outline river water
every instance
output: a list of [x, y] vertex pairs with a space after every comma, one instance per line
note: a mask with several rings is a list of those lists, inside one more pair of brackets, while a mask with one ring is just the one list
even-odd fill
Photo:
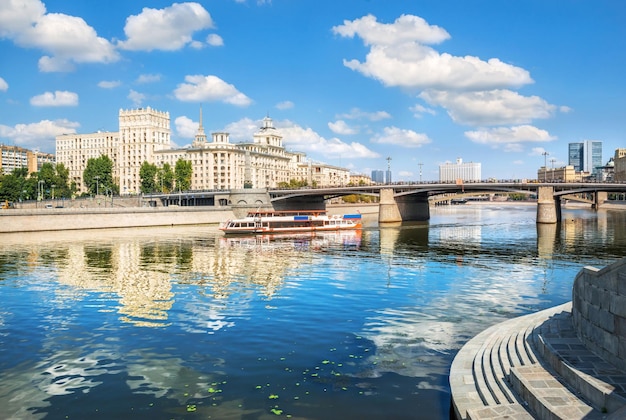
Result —
[[572, 281], [583, 265], [602, 267], [624, 256], [626, 249], [626, 211], [564, 208], [562, 225], [537, 226], [535, 206], [492, 204], [432, 208], [430, 222], [379, 228], [374, 220], [366, 220], [363, 232], [280, 238], [227, 238], [214, 226], [63, 232], [0, 236], [0, 418], [25, 419], [275, 419], [448, 419], [450, 404], [448, 373], [453, 357], [465, 342], [489, 325], [571, 300]]

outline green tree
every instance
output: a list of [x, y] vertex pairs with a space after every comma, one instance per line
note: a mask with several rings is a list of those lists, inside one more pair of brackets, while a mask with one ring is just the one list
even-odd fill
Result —
[[71, 186], [69, 184], [69, 169], [62, 163], [57, 163], [55, 166], [56, 171], [55, 180], [54, 184], [56, 185], [55, 192], [55, 197], [61, 197], [70, 198], [76, 190], [72, 190]]
[[159, 169], [158, 175], [158, 179], [160, 187], [161, 192], [168, 193], [173, 190], [174, 178], [174, 171], [169, 163], [164, 163], [162, 168]]
[[302, 188], [308, 186], [308, 182], [306, 180], [290, 179], [290, 181], [288, 182], [282, 182], [278, 183], [278, 187], [280, 188], [284, 188], [295, 189]]
[[83, 181], [91, 194], [105, 193], [108, 188], [115, 193], [119, 193], [119, 185], [114, 184], [112, 176], [113, 170], [113, 162], [107, 155], [102, 155], [98, 158], [90, 158], [83, 173]]
[[140, 188], [142, 193], [152, 193], [158, 191], [156, 180], [158, 169], [156, 165], [149, 163], [146, 160], [141, 166], [139, 171], [140, 181]]
[[27, 187], [27, 168], [17, 168], [10, 174], [4, 175], [0, 175], [0, 201], [4, 202], [5, 201], [15, 202], [25, 198], [25, 191]]
[[181, 158], [179, 158], [175, 165], [174, 174], [175, 179], [176, 187], [179, 191], [184, 191], [189, 190], [191, 185], [192, 169], [192, 165], [190, 161], [187, 161]]

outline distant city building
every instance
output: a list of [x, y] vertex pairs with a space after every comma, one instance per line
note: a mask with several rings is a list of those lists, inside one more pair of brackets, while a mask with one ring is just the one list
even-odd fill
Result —
[[381, 184], [385, 183], [385, 172], [381, 170], [372, 170], [371, 174], [371, 178], [372, 182]]
[[596, 178], [598, 181], [607, 182], [612, 182], [614, 179], [614, 159], [612, 156], [607, 163], [603, 166], [599, 168], [599, 172], [597, 173]]
[[55, 156], [52, 154], [44, 153], [37, 151], [32, 151], [21, 147], [9, 145], [0, 144], [0, 173], [5, 174], [11, 174], [15, 169], [26, 168], [29, 174], [38, 171], [44, 163], [50, 163], [55, 164]]
[[272, 118], [264, 117], [262, 127], [254, 134], [251, 142], [230, 144], [229, 133], [213, 132], [209, 141], [204, 130], [201, 109], [198, 131], [190, 147], [172, 149], [170, 139], [170, 122], [169, 113], [155, 110], [148, 107], [132, 110], [119, 110], [119, 132], [101, 132], [89, 134], [67, 134], [56, 137], [57, 160], [64, 163], [70, 170], [71, 179], [75, 182], [79, 193], [87, 191], [81, 179], [88, 159], [107, 155], [114, 163], [113, 178], [120, 187], [120, 194], [140, 194], [140, 167], [145, 162], [161, 166], [167, 163], [174, 169], [177, 161], [181, 159], [191, 162], [192, 166], [191, 190], [258, 188], [275, 188], [281, 183], [295, 179], [307, 181], [308, 185], [329, 186], [347, 185], [350, 181], [350, 174], [348, 169], [308, 161], [303, 153], [288, 152], [283, 146], [281, 133], [273, 126]]
[[458, 158], [455, 163], [447, 162], [439, 166], [439, 182], [454, 182], [458, 181], [471, 182], [476, 182], [481, 180], [481, 164], [472, 162], [468, 163], [463, 163], [462, 159]]
[[615, 150], [614, 159], [614, 181], [619, 182], [626, 182], [626, 148], [619, 148]]
[[578, 172], [582, 171], [584, 166], [583, 155], [583, 143], [568, 143], [568, 165], [573, 167], [574, 171]]
[[539, 168], [537, 175], [537, 180], [541, 182], [551, 182], [555, 181], [564, 182], [574, 182], [581, 181], [588, 177], [589, 173], [586, 172], [576, 171], [573, 165], [569, 165], [559, 168], [547, 168], [543, 167]]
[[[119, 132], [107, 132], [99, 131], [99, 132], [87, 134], [65, 134], [56, 137], [56, 158], [59, 163], [63, 163], [69, 172], [69, 183], [75, 185], [78, 193], [87, 191], [83, 184], [83, 173], [86, 167], [87, 161], [92, 158], [96, 159], [103, 155], [107, 156], [114, 162], [118, 161]], [[117, 171], [113, 175], [117, 179], [118, 177]]]
[[371, 185], [372, 183], [372, 179], [366, 175], [364, 174], [352, 174], [351, 172], [350, 177], [350, 184], [355, 185]]
[[583, 142], [569, 143], [568, 148], [568, 164], [573, 166], [576, 172], [589, 172], [593, 177], [600, 172], [600, 168], [603, 167], [602, 150], [602, 141], [596, 141], [588, 140]]

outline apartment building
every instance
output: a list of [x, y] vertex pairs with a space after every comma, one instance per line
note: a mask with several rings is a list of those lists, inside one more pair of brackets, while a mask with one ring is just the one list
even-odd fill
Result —
[[192, 163], [191, 190], [216, 190], [250, 188], [275, 188], [282, 182], [288, 182], [292, 179], [307, 179], [310, 185], [314, 182], [320, 186], [334, 186], [347, 185], [350, 181], [350, 170], [330, 165], [308, 162], [305, 154], [288, 152], [283, 145], [283, 137], [269, 116], [265, 117], [259, 130], [254, 134], [251, 142], [231, 143], [228, 132], [215, 132], [208, 138], [204, 129], [201, 109], [198, 131], [190, 147], [172, 149], [170, 139], [170, 114], [149, 108], [119, 111], [119, 132], [101, 132], [89, 134], [69, 134], [56, 137], [57, 161], [65, 164], [70, 170], [70, 176], [76, 183], [79, 194], [87, 189], [81, 179], [88, 160], [106, 154], [114, 163], [113, 179], [120, 185], [120, 195], [140, 193], [140, 168], [145, 161], [160, 167], [167, 162], [173, 169], [180, 158]]

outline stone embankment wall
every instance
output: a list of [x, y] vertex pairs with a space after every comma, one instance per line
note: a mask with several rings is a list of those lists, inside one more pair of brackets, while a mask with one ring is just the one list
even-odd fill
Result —
[[234, 216], [231, 208], [174, 207], [136, 207], [134, 208], [92, 208], [13, 209], [0, 211], [0, 233], [37, 232], [67, 230], [139, 227], [208, 224], [218, 224]]
[[621, 369], [626, 369], [626, 257], [602, 269], [586, 267], [578, 273], [574, 283], [572, 308], [573, 320], [579, 336], [586, 347]]

